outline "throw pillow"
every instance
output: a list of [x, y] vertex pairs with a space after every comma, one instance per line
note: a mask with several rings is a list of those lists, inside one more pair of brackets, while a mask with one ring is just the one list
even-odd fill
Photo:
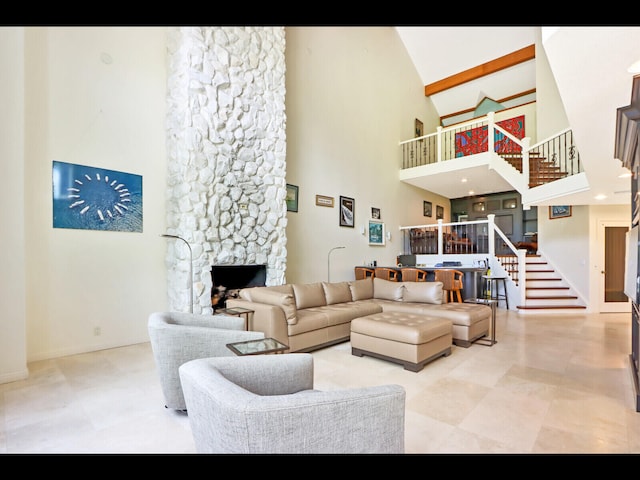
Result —
[[373, 278], [374, 294], [374, 298], [379, 299], [402, 301], [403, 297], [403, 291], [404, 287], [403, 282], [397, 282], [385, 280], [380, 278], [375, 277]]
[[327, 305], [330, 305], [339, 303], [352, 302], [352, 296], [351, 291], [347, 282], [330, 283], [322, 282], [323, 287]]
[[403, 302], [416, 302], [434, 304], [441, 304], [443, 297], [443, 286], [442, 282], [402, 282], [405, 288], [403, 296]]
[[297, 308], [300, 309], [322, 306], [327, 305], [324, 292], [321, 282], [306, 284], [293, 284], [293, 289]]
[[373, 299], [373, 277], [366, 277], [368, 278], [348, 282], [350, 288], [352, 300], [355, 301]]

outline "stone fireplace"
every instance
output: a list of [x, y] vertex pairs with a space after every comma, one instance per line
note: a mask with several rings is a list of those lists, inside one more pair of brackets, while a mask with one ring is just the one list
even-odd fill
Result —
[[[211, 265], [267, 264], [267, 286], [285, 283], [286, 257], [286, 144], [284, 27], [176, 27], [168, 29], [167, 153], [168, 157], [166, 214], [166, 233], [183, 237], [191, 246], [193, 261], [193, 313], [211, 313]], [[189, 249], [183, 242], [167, 242], [168, 296], [171, 311], [189, 311]]]

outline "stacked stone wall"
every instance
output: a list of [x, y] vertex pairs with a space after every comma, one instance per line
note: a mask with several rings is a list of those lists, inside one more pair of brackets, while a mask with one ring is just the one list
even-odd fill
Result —
[[[285, 35], [283, 27], [177, 27], [168, 29], [167, 153], [168, 157], [166, 233], [182, 237], [191, 245], [193, 260], [194, 313], [211, 313], [211, 264], [267, 264], [267, 285], [284, 284], [286, 265], [286, 126], [285, 103]], [[182, 241], [169, 241], [167, 255], [169, 309], [186, 312], [189, 308], [189, 251]]]

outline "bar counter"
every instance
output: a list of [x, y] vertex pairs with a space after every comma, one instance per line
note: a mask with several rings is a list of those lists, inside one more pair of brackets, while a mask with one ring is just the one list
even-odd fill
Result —
[[[377, 268], [388, 268], [397, 271], [399, 274], [399, 281], [402, 281], [402, 268], [415, 268], [427, 272], [427, 281], [435, 281], [435, 271], [451, 269], [460, 271], [464, 273], [462, 294], [463, 300], [471, 298], [478, 298], [478, 292], [482, 292], [481, 278], [487, 269], [483, 267], [462, 266], [438, 267], [430, 267], [418, 266], [412, 267], [408, 266], [404, 267], [378, 265]], [[366, 268], [371, 268], [375, 269], [375, 267], [359, 265], [355, 267]]]

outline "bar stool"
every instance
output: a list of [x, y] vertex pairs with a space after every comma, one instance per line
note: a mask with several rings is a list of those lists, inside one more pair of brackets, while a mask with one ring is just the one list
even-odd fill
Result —
[[355, 267], [355, 279], [357, 280], [364, 279], [368, 277], [373, 277], [375, 273], [374, 270], [375, 269], [363, 267]]
[[400, 280], [398, 278], [400, 273], [396, 270], [384, 267], [377, 267], [373, 270], [375, 271], [374, 277], [379, 278], [390, 281], [394, 281], [396, 282]]
[[446, 293], [447, 303], [454, 302], [456, 298], [458, 303], [462, 303], [462, 299], [460, 291], [463, 289], [464, 283], [463, 281], [464, 273], [458, 270], [452, 269], [435, 269], [435, 281], [443, 283], [443, 289]]
[[[483, 298], [488, 298], [496, 300], [498, 306], [500, 300], [504, 300], [507, 309], [509, 309], [507, 291], [506, 276], [484, 275], [482, 276], [483, 282], [482, 294]], [[498, 287], [501, 281], [502, 285], [503, 293], [501, 294]]]
[[427, 272], [416, 268], [407, 267], [403, 267], [401, 270], [401, 277], [402, 281], [426, 282], [427, 278]]

